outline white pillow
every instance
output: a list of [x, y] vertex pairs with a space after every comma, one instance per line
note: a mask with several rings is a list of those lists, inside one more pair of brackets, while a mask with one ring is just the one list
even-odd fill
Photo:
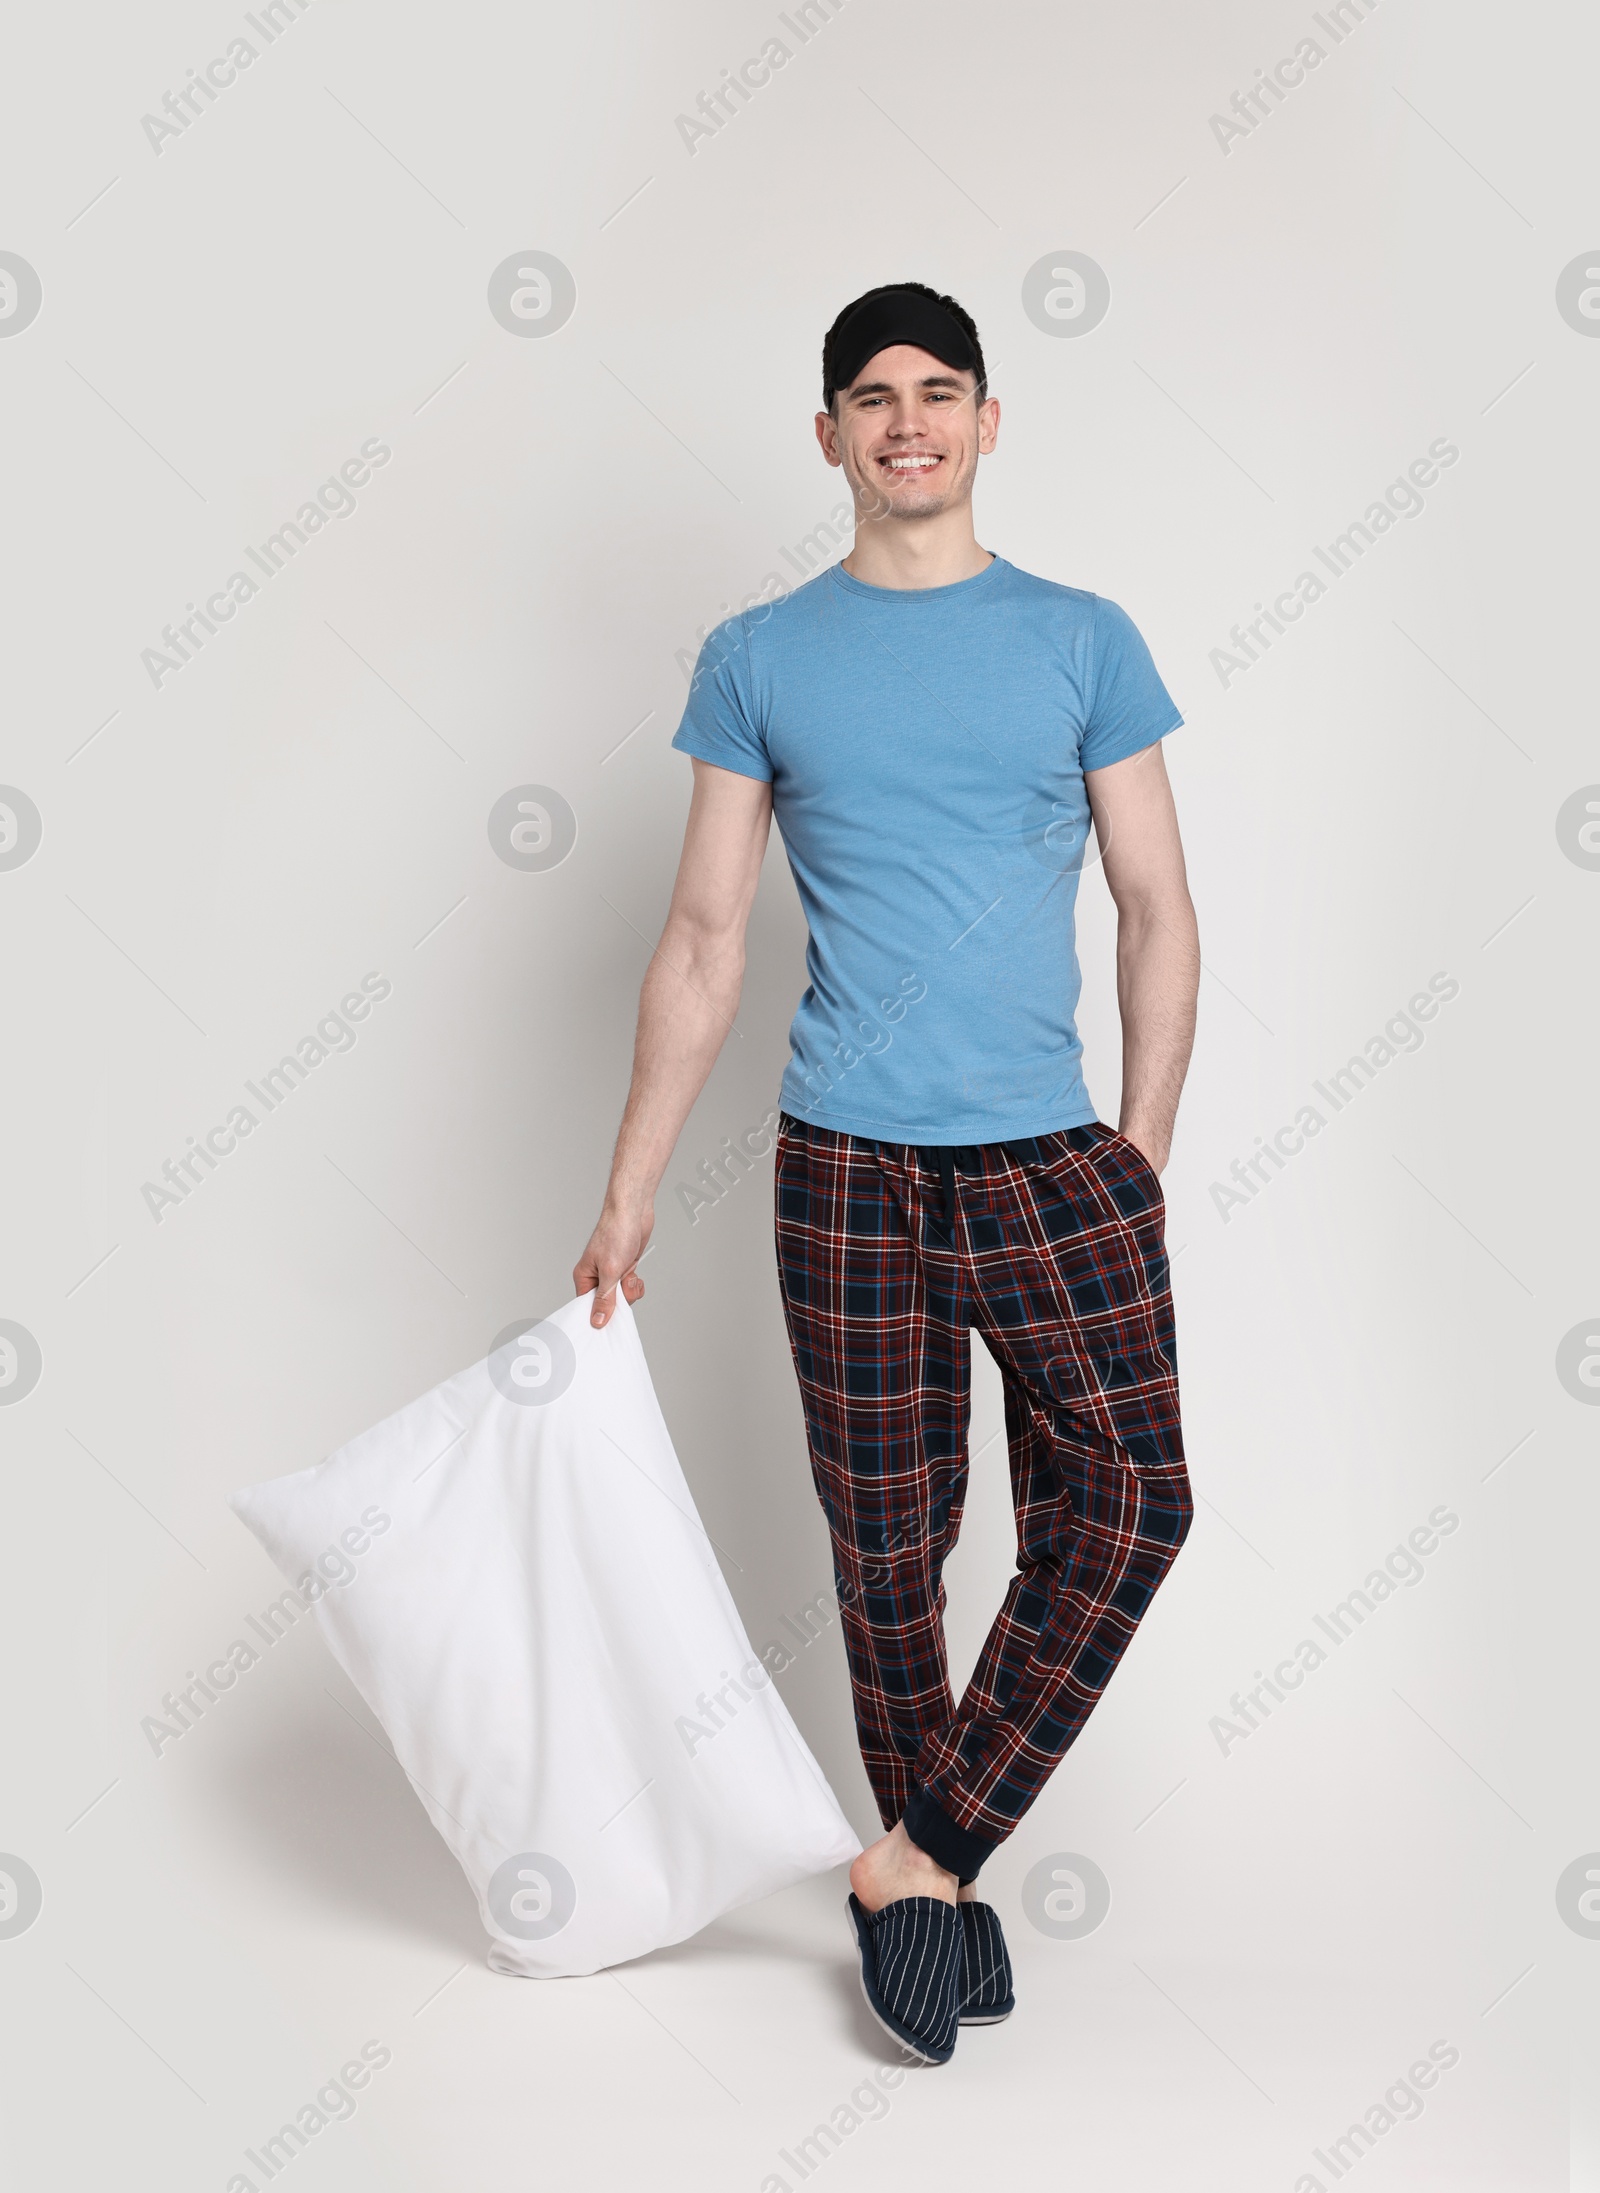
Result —
[[854, 1857], [861, 1846], [748, 1640], [674, 1453], [627, 1303], [597, 1332], [586, 1294], [539, 1322], [511, 1325], [489, 1355], [309, 1469], [234, 1493], [230, 1503], [313, 1610], [331, 1651], [387, 1731], [403, 1770], [476, 1891], [495, 1971], [533, 1977], [587, 1974], [690, 1936], [722, 1913]]

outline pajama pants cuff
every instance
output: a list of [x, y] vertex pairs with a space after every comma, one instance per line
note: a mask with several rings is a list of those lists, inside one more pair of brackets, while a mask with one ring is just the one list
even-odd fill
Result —
[[957, 1875], [963, 1886], [975, 1878], [986, 1858], [999, 1846], [996, 1840], [979, 1835], [953, 1821], [921, 1785], [914, 1787], [902, 1821], [908, 1838], [943, 1868]]

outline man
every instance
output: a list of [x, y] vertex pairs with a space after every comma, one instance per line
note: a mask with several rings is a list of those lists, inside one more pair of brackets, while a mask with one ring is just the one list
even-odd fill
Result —
[[[573, 1275], [597, 1325], [639, 1295], [656, 1188], [738, 1008], [747, 914], [775, 813], [809, 925], [808, 983], [792, 1027], [776, 1161], [777, 1261], [817, 1489], [828, 1521], [861, 1750], [887, 1832], [853, 1864], [851, 1906], [867, 1999], [881, 2023], [928, 2063], [949, 2060], [959, 2023], [995, 2021], [1012, 2008], [1011, 1971], [997, 1915], [974, 1895], [980, 1864], [1011, 1832], [1085, 1722], [1185, 1536], [1189, 1522], [1160, 1185], [1193, 1034], [1199, 948], [1160, 740], [1181, 721], [1136, 630], [1111, 602], [1026, 575], [975, 541], [974, 479], [1000, 428], [975, 324], [959, 305], [916, 282], [871, 290], [840, 314], [824, 343], [820, 449], [851, 485], [858, 521], [850, 554], [786, 598], [727, 621], [706, 642], [675, 744], [693, 757], [694, 790], [671, 908], [641, 994], [634, 1074], [600, 1221]], [[1017, 1571], [959, 1707], [945, 1672], [942, 1570], [963, 1510], [972, 1326], [1001, 1368], [1018, 1534]], [[1080, 1076], [1073, 907], [1091, 816], [1116, 914], [1123, 1087], [1119, 1130], [1099, 1123]]]

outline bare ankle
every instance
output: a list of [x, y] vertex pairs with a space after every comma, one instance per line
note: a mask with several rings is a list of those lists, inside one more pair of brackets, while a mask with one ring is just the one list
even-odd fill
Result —
[[957, 1899], [958, 1879], [912, 1842], [901, 1823], [861, 1853], [852, 1866], [850, 1877], [853, 1891], [867, 1910], [877, 1911], [889, 1903], [913, 1896], [930, 1896], [953, 1904]]

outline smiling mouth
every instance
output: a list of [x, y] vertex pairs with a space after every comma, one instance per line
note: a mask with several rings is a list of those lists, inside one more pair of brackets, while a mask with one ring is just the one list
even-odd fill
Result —
[[879, 469], [897, 477], [912, 477], [925, 476], [940, 466], [944, 460], [942, 455], [929, 452], [892, 453], [876, 460]]

